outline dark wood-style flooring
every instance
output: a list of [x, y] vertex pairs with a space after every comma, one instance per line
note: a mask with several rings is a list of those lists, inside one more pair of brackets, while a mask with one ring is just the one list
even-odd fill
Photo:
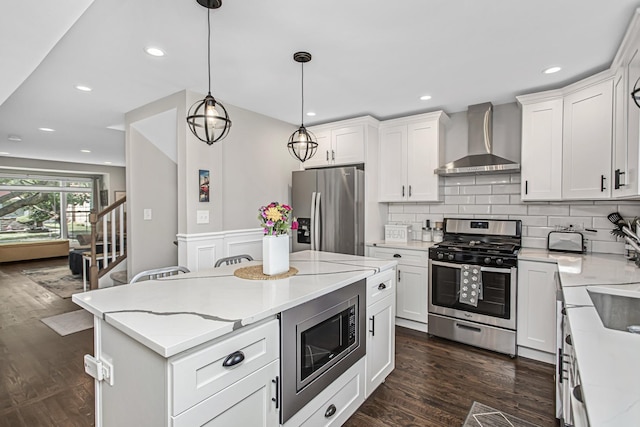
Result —
[[[553, 407], [553, 367], [522, 358], [513, 360], [508, 357], [439, 339], [398, 327], [396, 369], [345, 425], [349, 427], [461, 426], [474, 400], [543, 426], [556, 426]], [[61, 337], [41, 322], [42, 318], [79, 309], [70, 299], [62, 299], [41, 287], [20, 272], [25, 269], [67, 264], [66, 258], [49, 260], [0, 264], [0, 427], [11, 426], [94, 426], [94, 397], [93, 380], [83, 372], [83, 354], [93, 354], [93, 329]]]

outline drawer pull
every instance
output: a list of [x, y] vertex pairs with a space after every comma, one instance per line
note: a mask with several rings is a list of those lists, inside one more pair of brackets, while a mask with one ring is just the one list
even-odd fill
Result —
[[566, 344], [571, 345], [572, 345], [572, 340], [571, 335], [567, 335], [565, 338], [565, 340]]
[[394, 254], [393, 257], [396, 258], [400, 258], [403, 257], [399, 254]]
[[232, 353], [224, 360], [223, 365], [225, 367], [232, 367], [244, 361], [245, 357], [244, 353], [241, 351], [237, 351], [233, 353]]
[[327, 409], [325, 413], [325, 418], [329, 418], [335, 414], [337, 409], [336, 410], [336, 406], [333, 404], [331, 404]]
[[574, 397], [578, 402], [583, 403], [584, 403], [584, 401], [582, 393], [582, 389], [581, 385], [578, 385], [574, 387], [572, 393]]
[[386, 289], [386, 284], [384, 283], [380, 283], [378, 287], [378, 290], [382, 290]]

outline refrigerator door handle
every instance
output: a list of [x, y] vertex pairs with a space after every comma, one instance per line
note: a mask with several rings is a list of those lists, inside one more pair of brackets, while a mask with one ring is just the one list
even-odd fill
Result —
[[316, 220], [315, 216], [316, 210], [316, 192], [313, 192], [311, 198], [311, 207], [310, 211], [311, 215], [310, 221], [311, 221], [310, 227], [311, 237], [311, 250], [315, 250], [315, 226]]
[[315, 246], [315, 250], [321, 250], [320, 245], [321, 240], [320, 237], [320, 215], [321, 193], [319, 192], [316, 193], [315, 209], [315, 213], [314, 232]]

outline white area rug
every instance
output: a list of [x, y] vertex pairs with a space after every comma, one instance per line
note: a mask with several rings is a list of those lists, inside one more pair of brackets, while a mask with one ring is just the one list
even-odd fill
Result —
[[40, 320], [60, 335], [64, 336], [87, 329], [93, 328], [93, 315], [87, 311], [83, 309], [46, 318]]

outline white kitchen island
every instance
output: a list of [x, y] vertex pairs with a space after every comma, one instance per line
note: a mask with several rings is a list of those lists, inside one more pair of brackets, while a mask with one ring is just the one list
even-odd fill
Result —
[[[75, 294], [72, 301], [94, 314], [96, 375], [96, 426], [184, 426], [202, 425], [215, 418], [213, 425], [278, 425], [278, 420], [277, 387], [271, 385], [280, 372], [279, 329], [277, 315], [286, 310], [332, 292], [360, 280], [375, 277], [388, 278], [389, 288], [395, 291], [393, 270], [396, 262], [341, 254], [306, 251], [291, 254], [291, 266], [298, 269], [298, 274], [287, 279], [262, 281], [241, 279], [233, 275], [233, 271], [251, 263], [204, 270], [161, 280], [151, 281]], [[346, 411], [336, 414], [336, 419], [346, 418], [364, 399], [364, 371], [356, 375], [359, 379], [354, 383], [347, 377], [355, 375], [353, 369], [365, 369], [364, 359], [338, 379], [346, 383], [337, 392], [353, 384], [359, 396]], [[218, 363], [240, 348], [244, 349], [245, 361], [228, 369]], [[308, 412], [311, 420], [314, 409], [303, 408], [300, 412]], [[367, 285], [367, 304], [372, 293]], [[396, 297], [391, 300], [393, 313]]]

